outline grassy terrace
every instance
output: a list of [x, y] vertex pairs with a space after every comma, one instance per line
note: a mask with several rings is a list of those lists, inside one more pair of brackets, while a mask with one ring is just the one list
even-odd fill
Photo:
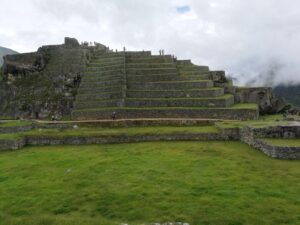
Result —
[[245, 225], [262, 224], [266, 225], [289, 224], [293, 225], [300, 224], [299, 210], [300, 206], [300, 161], [275, 160], [268, 157], [246, 145], [239, 142], [218, 142], [166, 142], [127, 144], [70, 146], [27, 147], [20, 151], [0, 152], [0, 225], [118, 225], [122, 223], [133, 225], [147, 224], [156, 222], [177, 221], [187, 222], [193, 225]]
[[189, 109], [238, 109], [250, 109], [254, 110], [257, 109], [257, 104], [247, 103], [245, 104], [235, 104], [229, 107], [223, 108], [218, 108], [200, 107], [150, 107], [146, 108], [146, 107], [141, 108], [127, 107], [104, 107], [88, 109], [76, 110], [74, 110], [78, 112], [83, 111], [92, 111], [111, 110], [164, 110]]
[[[136, 89], [131, 89], [127, 91], [132, 92], [144, 92], [142, 91], [147, 92], [149, 91], [154, 92], [164, 92], [162, 91], [169, 92], [183, 92], [184, 90], [173, 89], [172, 91], [172, 89], [164, 90], [152, 90]], [[185, 91], [202, 91], [215, 90], [219, 90], [223, 88], [215, 87], [211, 87], [209, 88], [200, 88], [196, 89], [195, 87], [194, 89], [192, 88]]]
[[199, 83], [212, 82], [212, 80], [187, 80], [181, 81], [181, 80], [179, 81], [158, 81], [148, 82], [151, 83], [196, 83], [194, 82]]
[[260, 139], [263, 141], [268, 144], [276, 146], [291, 147], [300, 147], [300, 139], [285, 139], [275, 138], [277, 139], [273, 138], [263, 138], [265, 139]]
[[164, 101], [175, 100], [173, 101], [180, 100], [204, 100], [209, 99], [207, 100], [222, 99], [228, 99], [233, 97], [233, 95], [229, 94], [224, 94], [224, 95], [213, 97], [201, 97], [193, 98], [189, 97], [181, 98], [126, 98], [126, 100], [155, 100]]
[[[147, 100], [154, 101], [161, 101], [161, 102], [165, 101], [169, 101], [174, 100], [172, 101], [181, 100], [206, 100], [223, 99], [229, 99], [233, 97], [234, 96], [230, 94], [226, 94], [224, 95], [213, 97], [205, 97], [193, 98], [189, 97], [181, 98], [154, 98], [156, 97], [150, 98], [126, 98], [125, 101], [127, 100], [132, 101], [141, 101], [145, 100], [146, 102]], [[94, 98], [96, 99], [86, 100], [78, 100], [78, 102], [84, 101], [85, 102], [95, 102], [99, 101], [108, 102], [116, 101], [120, 101], [123, 99], [116, 99], [100, 98], [98, 99]]]
[[227, 128], [232, 128], [243, 127], [247, 125], [257, 128], [264, 127], [280, 125], [285, 125], [291, 123], [288, 121], [281, 121], [283, 115], [279, 114], [277, 114], [275, 115], [260, 116], [259, 120], [241, 121], [227, 121], [219, 122], [218, 121], [217, 126]]
[[191, 134], [204, 133], [217, 133], [218, 129], [214, 126], [201, 126], [183, 127], [162, 126], [158, 127], [141, 127], [119, 128], [112, 128], [90, 127], [81, 127], [77, 129], [36, 129], [28, 131], [22, 133], [4, 134], [0, 134], [0, 139], [16, 139], [24, 137], [54, 137], [58, 138], [69, 137], [100, 137], [123, 136], [141, 136], [145, 135], [166, 134], [180, 134], [187, 133]]
[[0, 121], [0, 128], [3, 127], [11, 127], [20, 126], [24, 126], [32, 124], [32, 122], [28, 121], [12, 120], [10, 121]]

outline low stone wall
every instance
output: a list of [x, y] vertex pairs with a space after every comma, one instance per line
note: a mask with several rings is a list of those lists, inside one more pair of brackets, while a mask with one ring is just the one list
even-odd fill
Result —
[[294, 147], [274, 146], [270, 145], [260, 140], [255, 137], [255, 129], [247, 126], [243, 128], [240, 130], [241, 140], [242, 141], [257, 149], [261, 151], [265, 154], [273, 158], [284, 159], [300, 159], [300, 147]]
[[146, 120], [148, 119], [144, 119], [140, 120], [114, 120], [92, 121], [87, 121], [67, 122], [63, 123], [59, 122], [52, 122], [46, 123], [40, 122], [42, 123], [36, 123], [35, 126], [36, 128], [49, 129], [53, 128], [60, 129], [64, 129], [71, 128], [76, 125], [80, 127], [82, 126], [101, 127], [136, 127], [159, 126], [195, 126], [212, 125], [221, 120], [189, 119], [162, 119], [158, 120], [152, 119]]
[[[114, 110], [117, 118], [127, 119], [134, 118], [198, 118], [217, 119], [242, 120], [254, 120], [258, 118], [258, 110], [250, 109], [213, 108], [207, 108], [199, 109], [195, 108], [183, 109], [179, 108], [175, 110], [176, 109], [142, 109], [144, 108], [136, 109], [125, 109], [118, 109]], [[72, 118], [76, 120], [99, 119], [110, 119], [112, 114], [112, 110], [103, 110], [99, 111], [72, 111]]]
[[26, 143], [26, 139], [24, 138], [19, 138], [21, 139], [9, 140], [1, 140], [0, 138], [0, 150], [16, 150], [23, 147]]
[[65, 137], [61, 138], [51, 137], [26, 137], [22, 139], [16, 140], [0, 140], [0, 150], [15, 150], [20, 148], [26, 145], [62, 145], [66, 144], [71, 145], [96, 144], [117, 143], [133, 143], [138, 142], [161, 141], [199, 141], [222, 140], [227, 139], [218, 133], [204, 133], [194, 134], [182, 133], [180, 134], [166, 134], [148, 135], [132, 136], [124, 135], [116, 136], [82, 137]]
[[299, 138], [300, 136], [300, 126], [286, 125], [281, 125], [283, 126], [278, 126], [262, 128], [258, 128], [254, 129], [254, 135], [259, 138]]
[[220, 134], [225, 137], [229, 140], [240, 140], [241, 135], [240, 134], [240, 130], [242, 129], [238, 128], [227, 128], [219, 127], [217, 126], [220, 131]]
[[1, 134], [7, 133], [11, 133], [22, 132], [30, 130], [33, 128], [33, 125], [26, 125], [24, 126], [18, 126], [4, 127], [0, 127], [0, 134], [3, 133]]

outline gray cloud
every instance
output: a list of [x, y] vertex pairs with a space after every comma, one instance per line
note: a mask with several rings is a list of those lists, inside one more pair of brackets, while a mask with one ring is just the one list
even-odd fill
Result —
[[[1, 0], [0, 17], [0, 45], [20, 51], [32, 51], [37, 49], [40, 45], [61, 43], [64, 36], [72, 36], [77, 38], [81, 41], [98, 41], [111, 47], [120, 49], [125, 45], [129, 50], [148, 49], [155, 53], [163, 47], [167, 53], [175, 54], [180, 58], [191, 58], [193, 62], [200, 64], [207, 64], [213, 69], [225, 69], [230, 76], [235, 77], [240, 84], [263, 85], [273, 85], [279, 83], [300, 83], [300, 60], [298, 56], [300, 35], [300, 2], [296, 0], [255, 0], [251, 1], [231, 0], [174, 0], [170, 1], [158, 0], [147, 1], [141, 0], [29, 0], [25, 1], [11, 0]], [[183, 12], [178, 12], [178, 7], [187, 7], [190, 9]]]

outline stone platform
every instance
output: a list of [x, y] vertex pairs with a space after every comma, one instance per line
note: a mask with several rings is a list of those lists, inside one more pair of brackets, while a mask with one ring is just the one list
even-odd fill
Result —
[[119, 52], [95, 51], [89, 64], [86, 68], [82, 76], [82, 80], [77, 93], [73, 111], [71, 115], [74, 120], [105, 119], [110, 119], [113, 115], [120, 119], [125, 118], [202, 118], [246, 120], [251, 119], [257, 119], [259, 114], [257, 107], [233, 107], [236, 105], [234, 93], [229, 93], [225, 87], [221, 87], [215, 82], [223, 82], [224, 85], [231, 86], [231, 82], [226, 79], [224, 71], [210, 71], [208, 66], [198, 66], [193, 64], [188, 60], [178, 60], [168, 55], [152, 55], [151, 52]]

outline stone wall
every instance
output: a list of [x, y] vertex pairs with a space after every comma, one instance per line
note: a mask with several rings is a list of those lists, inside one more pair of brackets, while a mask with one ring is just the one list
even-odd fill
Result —
[[279, 98], [275, 98], [273, 95], [272, 88], [268, 87], [237, 87], [236, 89], [235, 98], [235, 102], [238, 103], [255, 103], [259, 105], [259, 109], [261, 114], [273, 114], [277, 113], [284, 112], [287, 106], [287, 104], [283, 99]]
[[0, 125], [0, 134], [8, 133], [12, 133], [23, 132], [30, 130], [35, 126], [32, 125], [26, 125], [22, 126], [18, 126], [6, 127], [1, 127]]
[[[240, 133], [241, 141], [261, 151], [265, 154], [273, 158], [284, 159], [300, 159], [300, 147], [294, 147], [274, 146], [270, 145], [258, 139], [255, 135], [255, 129], [247, 126], [240, 130]], [[260, 134], [262, 134], [262, 131], [260, 131]]]
[[[218, 119], [243, 120], [254, 120], [258, 118], [258, 110], [250, 109], [242, 109], [220, 108], [219, 109], [213, 108], [195, 109], [191, 108], [185, 109], [181, 108], [175, 110], [169, 109], [161, 109], [157, 108], [151, 109], [140, 108], [135, 110], [125, 109], [120, 108], [114, 110], [116, 114], [116, 118], [120, 118], [124, 119], [128, 118], [197, 118]], [[72, 118], [79, 120], [94, 119], [111, 119], [112, 114], [112, 110], [102, 110], [100, 111], [77, 111], [72, 113]]]
[[300, 136], [300, 126], [286, 125], [283, 125], [279, 126], [270, 127], [262, 128], [257, 128], [253, 130], [255, 137], [260, 138], [299, 138]]
[[19, 138], [21, 139], [7, 140], [1, 140], [0, 138], [0, 150], [16, 150], [20, 148], [21, 148], [26, 145], [26, 139], [24, 138]]
[[60, 138], [48, 137], [27, 137], [16, 140], [0, 140], [0, 150], [15, 150], [20, 148], [26, 145], [61, 145], [65, 144], [70, 145], [93, 144], [120, 143], [133, 143], [137, 142], [160, 141], [199, 141], [222, 140], [226, 140], [223, 136], [217, 133], [203, 133], [195, 134], [183, 133], [181, 134], [168, 134], [146, 135], [138, 135], [134, 136], [126, 135], [113, 136], [81, 137], [64, 137]]
[[80, 45], [76, 39], [66, 38], [64, 44], [58, 45], [43, 46], [38, 49], [37, 52], [5, 56], [4, 61], [2, 74], [2, 81], [0, 81], [0, 117], [25, 118], [48, 118], [54, 115], [60, 117], [70, 114], [81, 79], [82, 73], [85, 67], [90, 61], [92, 53], [100, 48], [106, 48], [101, 45], [90, 47], [91, 46]]

